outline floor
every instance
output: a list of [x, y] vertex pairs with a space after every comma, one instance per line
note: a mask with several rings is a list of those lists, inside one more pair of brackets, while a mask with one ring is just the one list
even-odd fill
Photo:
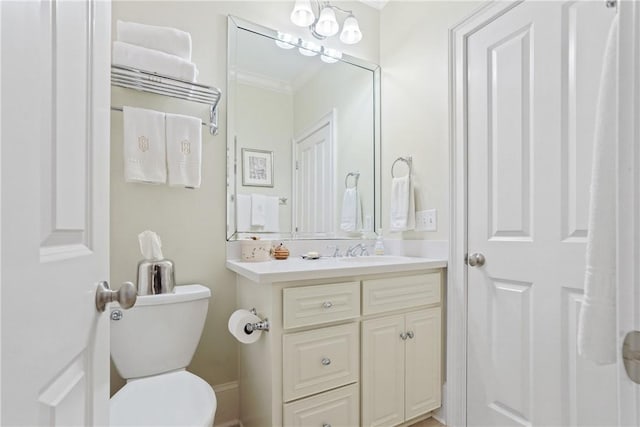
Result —
[[427, 419], [419, 422], [410, 426], [411, 427], [446, 427], [435, 419], [436, 418], [429, 418]]

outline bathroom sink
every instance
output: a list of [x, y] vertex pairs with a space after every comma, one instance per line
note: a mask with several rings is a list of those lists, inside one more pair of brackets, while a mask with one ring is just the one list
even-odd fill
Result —
[[338, 259], [342, 262], [362, 264], [392, 263], [397, 262], [406, 261], [408, 258], [400, 256], [382, 255], [377, 256], [368, 256], [346, 257]]

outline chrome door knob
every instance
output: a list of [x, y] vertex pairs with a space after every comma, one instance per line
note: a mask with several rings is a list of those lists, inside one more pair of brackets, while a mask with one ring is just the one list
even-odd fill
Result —
[[98, 284], [96, 291], [95, 304], [98, 312], [105, 312], [106, 304], [114, 301], [118, 302], [122, 309], [126, 309], [131, 308], [135, 304], [137, 297], [136, 287], [130, 282], [124, 282], [118, 291], [114, 291], [109, 288], [108, 282], [103, 281]]
[[483, 254], [479, 253], [474, 253], [467, 256], [466, 262], [469, 266], [474, 267], [480, 267], [484, 265], [486, 260]]
[[327, 366], [331, 364], [331, 359], [324, 357], [326, 358], [322, 358], [321, 363], [323, 366]]

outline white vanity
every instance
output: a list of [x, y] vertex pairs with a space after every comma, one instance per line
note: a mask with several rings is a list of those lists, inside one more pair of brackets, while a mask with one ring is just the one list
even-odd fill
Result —
[[255, 263], [227, 261], [227, 267], [237, 273], [237, 307], [256, 309], [259, 316], [270, 320], [270, 329], [254, 344], [241, 346], [239, 371], [241, 418], [244, 427], [285, 426], [389, 426], [408, 425], [426, 417], [441, 404], [442, 341], [442, 292], [447, 261], [393, 256], [365, 257], [311, 260], [293, 259]]

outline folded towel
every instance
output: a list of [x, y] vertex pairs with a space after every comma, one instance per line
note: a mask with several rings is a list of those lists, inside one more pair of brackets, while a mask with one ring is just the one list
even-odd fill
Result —
[[615, 148], [617, 137], [617, 106], [616, 97], [618, 16], [612, 22], [605, 51], [603, 69], [601, 75], [596, 117], [593, 158], [586, 258], [585, 291], [583, 304], [580, 311], [578, 329], [578, 350], [580, 355], [599, 364], [610, 364], [616, 362], [616, 244], [616, 200], [616, 171]]
[[125, 177], [126, 182], [166, 183], [166, 159], [165, 136], [164, 113], [156, 111], [124, 106], [123, 111]]
[[202, 134], [202, 121], [198, 118], [187, 116], [167, 113], [165, 116], [167, 156], [168, 178], [169, 185], [174, 186], [181, 186], [189, 188], [199, 188], [201, 183]]
[[266, 222], [266, 196], [259, 194], [251, 194], [251, 226], [264, 226]]
[[117, 40], [123, 42], [143, 47], [160, 51], [177, 56], [191, 62], [192, 42], [190, 33], [169, 27], [155, 26], [118, 20], [117, 23]]
[[236, 218], [237, 222], [236, 224], [236, 228], [238, 232], [252, 232], [251, 221], [251, 196], [247, 194], [236, 194]]
[[276, 196], [265, 196], [266, 201], [265, 206], [266, 210], [265, 215], [265, 224], [262, 231], [267, 232], [280, 232], [279, 219], [279, 198]]
[[348, 232], [358, 232], [362, 225], [362, 210], [360, 197], [356, 187], [345, 188], [343, 199], [341, 214], [340, 230]]
[[413, 184], [410, 176], [392, 178], [390, 217], [390, 230], [395, 232], [413, 230], [415, 227], [415, 201]]
[[193, 82], [196, 81], [198, 73], [197, 67], [193, 63], [174, 55], [118, 41], [113, 41], [113, 49], [112, 64], [118, 65], [127, 66], [176, 78]]

